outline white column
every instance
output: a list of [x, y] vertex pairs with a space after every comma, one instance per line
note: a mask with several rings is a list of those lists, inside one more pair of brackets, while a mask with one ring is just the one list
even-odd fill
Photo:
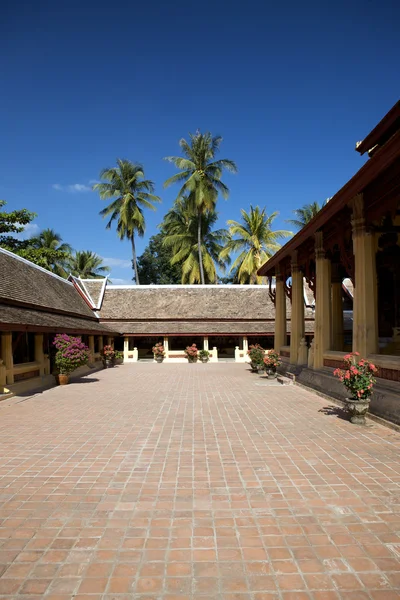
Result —
[[123, 349], [124, 357], [124, 362], [128, 362], [129, 360], [129, 338], [130, 337], [126, 336], [124, 338], [124, 351]]
[[204, 336], [203, 341], [203, 349], [206, 351], [210, 350], [209, 349], [209, 341], [208, 336]]
[[244, 357], [248, 356], [247, 355], [248, 349], [248, 340], [247, 336], [243, 336], [243, 349]]

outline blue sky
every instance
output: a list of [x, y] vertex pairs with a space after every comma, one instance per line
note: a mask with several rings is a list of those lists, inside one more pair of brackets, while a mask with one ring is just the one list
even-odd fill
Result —
[[147, 213], [147, 236], [137, 244], [140, 253], [173, 201], [178, 188], [163, 189], [162, 183], [176, 171], [162, 157], [179, 153], [178, 140], [199, 128], [223, 135], [221, 156], [236, 160], [240, 173], [224, 177], [231, 191], [229, 201], [219, 200], [220, 226], [229, 218], [239, 219], [240, 209], [259, 204], [270, 212], [279, 210], [275, 228], [288, 228], [284, 221], [295, 207], [332, 196], [365, 161], [353, 149], [399, 97], [399, 3], [358, 0], [329, 3], [313, 2], [219, 1], [129, 2], [60, 2], [10, 3], [3, 9], [0, 27], [2, 53], [0, 112], [0, 198], [7, 200], [9, 209], [25, 207], [37, 213], [37, 228], [54, 227], [75, 249], [90, 249], [111, 260], [113, 282], [131, 280], [130, 244], [118, 240], [114, 231], [107, 231], [98, 211], [105, 205], [89, 188], [103, 167], [112, 166], [118, 156], [143, 163], [163, 202], [154, 214]]

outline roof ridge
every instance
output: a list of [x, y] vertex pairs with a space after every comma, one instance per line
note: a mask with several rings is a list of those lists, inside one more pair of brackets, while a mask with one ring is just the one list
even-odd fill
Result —
[[0, 252], [5, 254], [20, 261], [49, 275], [69, 285], [74, 285], [70, 281], [32, 262], [10, 251], [0, 247]]

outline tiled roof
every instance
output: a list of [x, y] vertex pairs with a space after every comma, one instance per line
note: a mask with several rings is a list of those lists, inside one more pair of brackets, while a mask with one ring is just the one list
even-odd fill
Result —
[[274, 306], [269, 296], [267, 286], [231, 286], [227, 285], [203, 286], [114, 286], [107, 285], [100, 313], [100, 319], [129, 320], [167, 319], [171, 320], [188, 319], [192, 320], [201, 319], [226, 320], [245, 319], [274, 320]]
[[93, 303], [93, 305], [96, 310], [101, 308], [102, 303], [107, 281], [107, 278], [100, 279], [86, 279], [80, 280], [84, 288], [89, 295]]
[[41, 310], [36, 310], [24, 307], [4, 305], [0, 303], [0, 329], [9, 329], [11, 325], [14, 330], [23, 330], [27, 329], [36, 330], [39, 328], [44, 328], [56, 333], [58, 332], [91, 333], [109, 335], [113, 332], [119, 332], [108, 325], [100, 324], [95, 320], [57, 313], [52, 313]]
[[10, 304], [26, 305], [66, 314], [77, 315], [90, 319], [95, 319], [93, 312], [82, 297], [77, 292], [72, 283], [5, 250], [0, 248], [0, 301]]
[[[110, 321], [103, 323], [113, 330], [123, 335], [153, 336], [160, 335], [223, 335], [227, 334], [232, 335], [263, 335], [269, 333], [274, 334], [274, 321], [168, 321]], [[314, 329], [314, 320], [309, 320], [305, 322], [305, 332], [312, 333]], [[290, 334], [291, 328], [290, 320], [287, 323], [287, 330]]]

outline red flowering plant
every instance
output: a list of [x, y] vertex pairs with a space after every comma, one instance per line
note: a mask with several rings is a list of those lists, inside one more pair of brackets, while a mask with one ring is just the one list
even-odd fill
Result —
[[111, 346], [113, 345], [106, 345], [103, 347], [102, 354], [103, 358], [106, 360], [113, 360], [115, 357], [115, 352], [113, 347]]
[[352, 399], [359, 400], [368, 400], [372, 393], [373, 386], [376, 382], [374, 375], [377, 371], [377, 369], [374, 364], [365, 359], [359, 359], [359, 352], [353, 352], [353, 353], [346, 355], [343, 360], [344, 364], [344, 369], [336, 369], [333, 374], [342, 382], [350, 393]]
[[279, 354], [276, 350], [272, 349], [266, 351], [266, 355], [264, 357], [263, 361], [267, 369], [276, 370], [276, 369], [281, 363]]
[[185, 355], [188, 360], [189, 363], [192, 363], [197, 362], [198, 358], [198, 349], [195, 343], [190, 346], [187, 346], [185, 350], [184, 351]]
[[257, 365], [262, 365], [264, 360], [265, 352], [264, 348], [259, 344], [252, 344], [254, 345], [250, 345], [249, 349], [247, 352], [248, 355], [252, 364], [256, 366]]
[[159, 342], [155, 344], [155, 345], [152, 349], [153, 354], [155, 358], [158, 357], [165, 357], [165, 352], [163, 344], [160, 342]]
[[80, 337], [73, 337], [66, 334], [57, 334], [53, 340], [53, 344], [57, 350], [55, 357], [55, 363], [59, 373], [67, 375], [79, 367], [85, 365], [89, 362], [90, 356], [89, 348], [83, 343]]

